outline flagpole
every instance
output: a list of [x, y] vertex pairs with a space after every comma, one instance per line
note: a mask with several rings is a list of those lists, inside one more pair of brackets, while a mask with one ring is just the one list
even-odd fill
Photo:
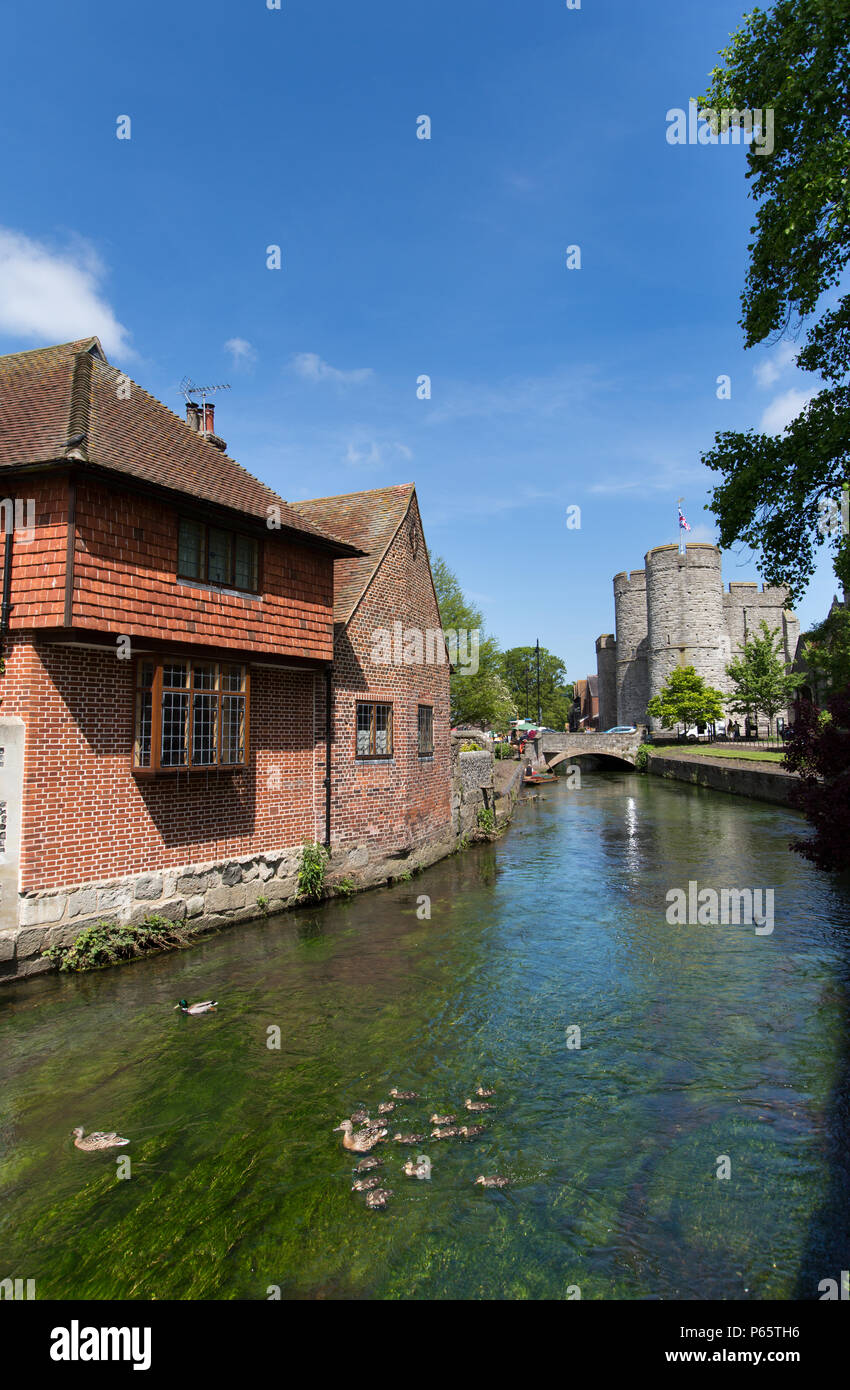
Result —
[[685, 555], [685, 536], [684, 529], [682, 525], [682, 507], [685, 499], [681, 497], [677, 501], [677, 505], [678, 513], [677, 517], [678, 533], [678, 549], [680, 555]]

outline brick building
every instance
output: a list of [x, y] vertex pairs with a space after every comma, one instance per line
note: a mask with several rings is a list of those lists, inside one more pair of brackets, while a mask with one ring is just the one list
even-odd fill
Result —
[[212, 407], [188, 406], [185, 422], [108, 363], [96, 338], [0, 358], [0, 467], [4, 473], [1, 630], [5, 666], [0, 689], [0, 978], [44, 969], [40, 951], [94, 920], [136, 921], [149, 912], [213, 925], [257, 915], [257, 898], [274, 907], [293, 898], [298, 854], [304, 840], [323, 840], [333, 848], [332, 872], [376, 882], [394, 857], [436, 858], [447, 850], [451, 831], [448, 666], [374, 661], [375, 629], [440, 627], [414, 487], [289, 505], [230, 458], [215, 431]]

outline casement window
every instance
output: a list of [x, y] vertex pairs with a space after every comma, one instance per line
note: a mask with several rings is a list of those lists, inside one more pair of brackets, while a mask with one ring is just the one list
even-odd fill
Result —
[[134, 769], [141, 773], [244, 767], [248, 762], [249, 676], [245, 665], [235, 663], [173, 658], [140, 658], [136, 664]]
[[393, 752], [392, 705], [388, 703], [357, 702], [356, 748], [356, 757], [361, 758], [374, 758], [391, 757]]
[[433, 707], [421, 705], [418, 708], [418, 752], [420, 756], [432, 756], [434, 752], [433, 723]]
[[200, 580], [205, 583], [257, 593], [259, 588], [259, 542], [256, 538], [187, 518], [180, 518], [178, 529], [178, 554], [177, 577]]

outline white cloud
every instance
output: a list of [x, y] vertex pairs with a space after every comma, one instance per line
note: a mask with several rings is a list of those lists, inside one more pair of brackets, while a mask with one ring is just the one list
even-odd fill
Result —
[[371, 368], [352, 369], [348, 371], [337, 369], [321, 359], [318, 354], [305, 352], [294, 355], [292, 362], [292, 366], [296, 373], [304, 379], [312, 382], [331, 381], [337, 384], [361, 384], [374, 375]]
[[235, 337], [225, 341], [224, 350], [231, 354], [234, 367], [249, 365], [257, 359], [257, 353], [253, 346], [245, 339], [239, 337]]
[[797, 349], [792, 343], [785, 342], [781, 344], [774, 356], [766, 359], [754, 368], [754, 376], [759, 386], [766, 389], [773, 385], [779, 378], [783, 371], [795, 361]]
[[79, 238], [72, 249], [57, 251], [18, 232], [0, 226], [0, 331], [40, 345], [47, 345], [97, 335], [109, 357], [132, 358], [135, 354], [128, 344], [128, 331], [116, 318], [102, 291], [105, 269], [93, 247]]
[[760, 427], [763, 433], [774, 435], [782, 433], [791, 422], [816, 395], [816, 391], [804, 391], [792, 388], [773, 399], [763, 414]]
[[373, 439], [349, 442], [344, 459], [347, 464], [368, 469], [377, 469], [403, 460], [408, 461], [413, 458], [412, 451], [405, 445], [398, 442], [388, 442], [380, 443]]

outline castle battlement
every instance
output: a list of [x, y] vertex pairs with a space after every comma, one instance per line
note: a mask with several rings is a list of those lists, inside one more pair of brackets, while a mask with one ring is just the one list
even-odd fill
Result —
[[745, 581], [730, 581], [726, 592], [722, 580], [722, 556], [717, 546], [704, 542], [688, 542], [683, 553], [674, 543], [651, 548], [645, 555], [645, 569], [619, 572], [614, 578], [615, 633], [599, 637], [596, 644], [600, 699], [600, 727], [646, 722], [646, 702], [659, 692], [676, 666], [692, 665], [707, 683], [729, 695], [732, 689], [725, 669], [764, 620], [773, 631], [782, 635], [785, 660], [794, 661], [799, 635], [799, 621], [787, 606], [787, 589]]

